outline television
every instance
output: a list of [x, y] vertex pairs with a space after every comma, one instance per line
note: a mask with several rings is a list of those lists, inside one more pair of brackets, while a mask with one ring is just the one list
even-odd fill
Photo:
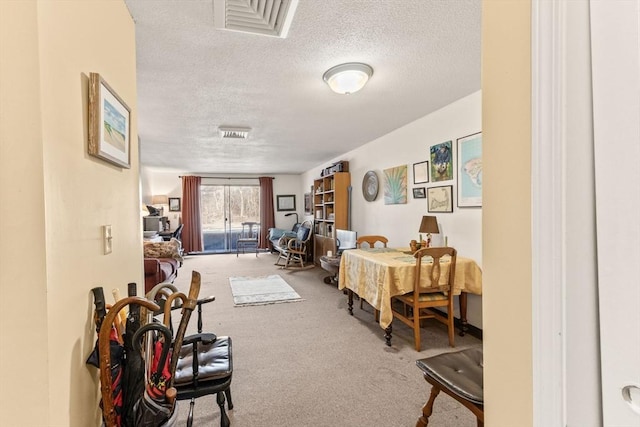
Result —
[[355, 231], [339, 229], [336, 229], [336, 237], [337, 241], [336, 244], [337, 248], [337, 252], [340, 253], [345, 250], [350, 249], [356, 248], [356, 244], [357, 234]]

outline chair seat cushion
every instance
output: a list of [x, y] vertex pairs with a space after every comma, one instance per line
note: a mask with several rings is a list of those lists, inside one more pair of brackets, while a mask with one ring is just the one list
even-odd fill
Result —
[[[419, 294], [419, 300], [420, 302], [449, 300], [447, 294], [440, 292], [434, 292], [430, 293], [425, 293]], [[396, 297], [405, 301], [410, 304], [412, 304], [414, 299], [414, 292]]]
[[[198, 382], [204, 382], [229, 377], [232, 373], [232, 362], [231, 337], [217, 337], [216, 341], [210, 344], [199, 343], [197, 355], [198, 361]], [[191, 383], [193, 379], [193, 354], [192, 345], [183, 345], [180, 354], [176, 368], [174, 382], [177, 386]]]
[[471, 348], [460, 351], [445, 353], [416, 361], [417, 366], [428, 376], [434, 379], [438, 382], [444, 385], [451, 391], [465, 399], [477, 404], [483, 405], [483, 357], [481, 348]]

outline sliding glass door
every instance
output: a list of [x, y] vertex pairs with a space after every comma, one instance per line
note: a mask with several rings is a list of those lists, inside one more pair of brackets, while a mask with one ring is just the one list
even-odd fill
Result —
[[255, 185], [251, 186], [229, 185], [201, 185], [201, 217], [204, 251], [211, 253], [226, 253], [235, 251], [237, 239], [242, 228], [241, 223], [250, 221], [259, 222], [260, 214], [260, 187]]

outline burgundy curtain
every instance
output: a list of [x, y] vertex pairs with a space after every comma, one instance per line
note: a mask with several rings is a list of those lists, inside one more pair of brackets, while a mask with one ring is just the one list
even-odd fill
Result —
[[201, 177], [197, 176], [182, 176], [182, 195], [183, 199], [182, 212], [182, 218], [184, 226], [182, 233], [182, 242], [185, 253], [194, 252], [199, 252], [203, 251], [200, 212], [200, 191]]
[[273, 188], [273, 177], [259, 177], [260, 187], [260, 226], [259, 247], [264, 249], [268, 248], [267, 237], [268, 229], [275, 227]]

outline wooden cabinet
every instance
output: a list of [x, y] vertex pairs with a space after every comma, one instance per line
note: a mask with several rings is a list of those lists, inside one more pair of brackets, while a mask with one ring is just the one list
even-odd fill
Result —
[[348, 229], [349, 225], [349, 202], [350, 176], [349, 172], [337, 172], [318, 179], [314, 180], [313, 193], [314, 227], [315, 236], [314, 255], [314, 262], [319, 265], [319, 257], [325, 255], [327, 250], [331, 250], [335, 251], [335, 229]]

